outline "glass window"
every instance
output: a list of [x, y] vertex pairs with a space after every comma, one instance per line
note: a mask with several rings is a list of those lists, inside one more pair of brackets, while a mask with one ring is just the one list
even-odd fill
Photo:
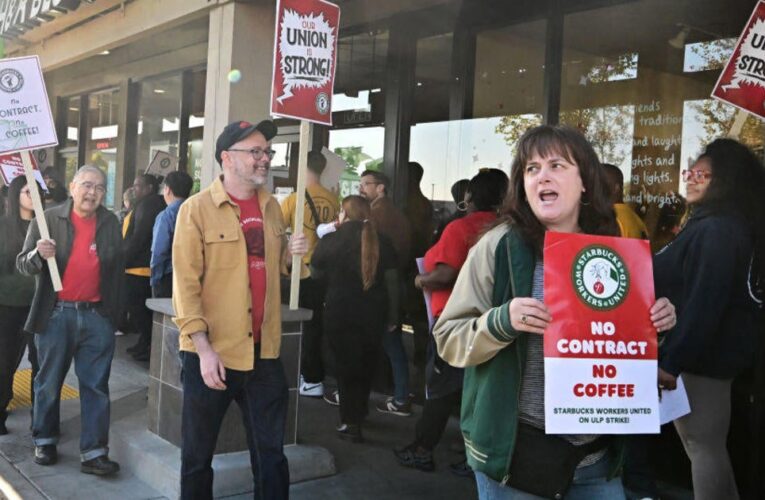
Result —
[[540, 20], [477, 33], [472, 117], [541, 115], [544, 103], [543, 93], [546, 25], [546, 21]]
[[189, 132], [187, 171], [194, 180], [193, 193], [198, 192], [200, 188], [201, 176], [203, 161], [202, 149], [203, 141], [204, 117], [204, 109], [206, 86], [206, 70], [192, 73], [191, 96], [191, 105], [190, 114], [188, 122]]
[[417, 42], [417, 49], [415, 76], [414, 103], [414, 111], [413, 122], [418, 123], [448, 120], [449, 114], [449, 99], [453, 37], [453, 33], [448, 33], [420, 39]]
[[135, 160], [136, 174], [145, 171], [156, 153], [161, 151], [178, 158], [178, 144], [180, 131], [181, 83], [181, 74], [156, 79], [146, 80], [141, 83], [141, 89], [138, 122], [137, 148]]
[[[709, 98], [721, 68], [731, 54], [734, 42], [754, 5], [753, 0], [746, 8], [724, 9], [722, 0], [680, 0], [673, 2], [658, 0], [642, 0], [610, 7], [571, 14], [565, 17], [560, 121], [578, 127], [588, 136], [603, 161], [620, 166], [625, 178], [624, 197], [645, 221], [651, 233], [653, 246], [656, 250], [671, 237], [670, 232], [677, 219], [675, 212], [683, 210], [684, 187], [679, 172], [693, 162], [705, 145], [717, 137], [726, 135], [734, 118], [734, 108]], [[762, 148], [765, 129], [760, 121], [749, 117], [741, 139], [756, 149]]]
[[66, 128], [65, 137], [60, 142], [58, 153], [64, 165], [65, 171], [65, 186], [69, 184], [73, 178], [78, 166], [79, 125], [80, 115], [80, 96], [65, 98], [60, 101], [63, 107], [63, 111], [66, 115]]
[[[118, 88], [97, 93], [89, 94], [88, 99], [88, 128], [86, 150], [86, 162], [102, 168], [107, 174], [107, 191], [105, 205], [110, 207], [114, 206], [115, 196], [114, 190], [116, 173], [117, 149], [119, 130], [118, 122], [120, 93]], [[121, 194], [116, 197], [121, 199]]]

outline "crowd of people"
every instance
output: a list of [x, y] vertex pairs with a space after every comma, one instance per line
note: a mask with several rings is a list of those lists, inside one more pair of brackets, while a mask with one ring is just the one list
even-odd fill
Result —
[[[545, 298], [543, 240], [546, 231], [648, 239], [649, 231], [625, 201], [621, 169], [601, 162], [585, 136], [566, 126], [538, 126], [521, 136], [511, 170], [485, 169], [451, 186], [456, 210], [440, 221], [419, 187], [424, 168], [415, 162], [408, 164], [405, 211], [392, 199], [390, 178], [375, 169], [360, 174], [359, 193], [341, 199], [320, 184], [327, 160], [318, 150], [309, 153], [304, 207], [298, 207], [294, 192], [280, 204], [266, 189], [276, 125], [266, 121], [230, 123], [217, 138], [215, 156], [223, 174], [194, 196], [190, 175], [176, 170], [163, 179], [141, 173], [123, 196], [123, 207], [116, 215], [102, 206], [107, 187], [105, 172], [92, 165], [80, 167], [66, 191], [53, 171], [47, 171], [46, 186], [29, 186], [22, 175], [8, 186], [0, 224], [0, 405], [0, 435], [4, 433], [14, 374], [26, 349], [33, 371], [32, 434], [37, 465], [56, 464], [59, 433], [59, 393], [73, 360], [79, 383], [82, 419], [81, 472], [114, 475], [120, 466], [108, 458], [109, 378], [116, 333], [135, 332], [139, 339], [127, 351], [141, 363], [150, 359], [152, 315], [145, 302], [150, 297], [173, 298], [183, 373], [181, 498], [212, 498], [212, 460], [222, 419], [233, 400], [241, 407], [251, 458], [256, 498], [287, 498], [290, 476], [283, 447], [288, 400], [286, 379], [280, 359], [282, 303], [292, 256], [300, 256], [300, 305], [314, 313], [303, 329], [299, 393], [338, 406], [337, 437], [362, 444], [374, 384], [391, 391], [374, 409], [403, 418], [414, 413], [409, 360], [403, 336], [405, 325], [413, 327], [413, 359], [425, 372], [424, 402], [408, 443], [393, 450], [392, 461], [423, 471], [435, 470], [433, 455], [450, 417], [459, 410], [465, 457], [449, 467], [454, 473], [475, 478], [479, 498], [624, 498], [624, 481], [639, 464], [642, 441], [590, 434], [552, 435], [545, 434], [543, 332], [552, 319]], [[673, 422], [691, 462], [695, 498], [738, 498], [727, 448], [732, 380], [753, 362], [765, 274], [765, 168], [753, 152], [733, 139], [717, 139], [682, 176], [687, 186], [687, 212], [666, 225], [671, 241], [653, 256], [656, 301], [646, 314], [661, 338], [657, 385], [662, 390], [673, 390], [681, 374], [693, 412]], [[45, 215], [51, 238], [40, 238], [29, 189], [38, 189], [48, 205]], [[57, 262], [64, 289], [54, 292], [49, 260]], [[304, 228], [294, 228], [297, 211], [303, 210]], [[431, 297], [427, 309], [421, 292]]]

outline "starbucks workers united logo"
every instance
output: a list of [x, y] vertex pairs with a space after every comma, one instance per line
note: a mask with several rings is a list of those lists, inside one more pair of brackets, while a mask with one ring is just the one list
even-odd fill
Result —
[[576, 295], [587, 305], [594, 309], [603, 311], [613, 309], [623, 302], [628, 292], [630, 283], [628, 271], [622, 258], [610, 248], [598, 245], [593, 245], [585, 248], [576, 255], [572, 271], [572, 279]]

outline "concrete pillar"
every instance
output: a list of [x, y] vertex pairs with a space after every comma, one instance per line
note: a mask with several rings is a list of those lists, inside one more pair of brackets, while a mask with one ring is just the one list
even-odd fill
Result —
[[[227, 124], [235, 120], [258, 121], [269, 117], [274, 35], [275, 11], [274, 2], [270, 0], [257, 0], [248, 4], [228, 3], [212, 9], [209, 16], [209, 33], [203, 141], [203, 151], [204, 159], [201, 177], [201, 187], [206, 187], [220, 172], [220, 168], [214, 157], [216, 138]], [[229, 74], [233, 68], [241, 71], [241, 79], [237, 82], [229, 82]]]

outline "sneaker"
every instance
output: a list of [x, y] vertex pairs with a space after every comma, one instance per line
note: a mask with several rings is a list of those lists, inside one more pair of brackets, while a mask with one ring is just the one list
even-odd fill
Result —
[[55, 464], [57, 461], [57, 450], [56, 446], [51, 444], [52, 445], [47, 445], [35, 446], [34, 453], [34, 461], [36, 464], [46, 466]]
[[388, 397], [386, 400], [377, 405], [377, 411], [384, 413], [388, 413], [399, 416], [410, 416], [412, 412], [411, 411], [411, 402], [409, 399], [404, 403], [397, 403], [393, 397]]
[[365, 442], [361, 431], [361, 426], [357, 424], [346, 424], [344, 423], [335, 428], [339, 438], [355, 443], [360, 443]]
[[397, 459], [400, 465], [407, 467], [414, 468], [422, 471], [431, 472], [435, 470], [435, 465], [432, 452], [414, 443], [413, 443], [402, 449], [394, 450], [393, 452]]
[[310, 383], [305, 381], [302, 375], [300, 377], [299, 393], [301, 396], [316, 397], [322, 397], [324, 394], [324, 387], [322, 382], [314, 383]]
[[101, 476], [111, 475], [119, 471], [120, 467], [118, 463], [108, 459], [107, 456], [102, 455], [90, 460], [81, 462], [81, 472]]
[[330, 404], [335, 406], [339, 406], [340, 402], [339, 390], [334, 390], [336, 391], [325, 393], [323, 396], [324, 401], [325, 401]]

